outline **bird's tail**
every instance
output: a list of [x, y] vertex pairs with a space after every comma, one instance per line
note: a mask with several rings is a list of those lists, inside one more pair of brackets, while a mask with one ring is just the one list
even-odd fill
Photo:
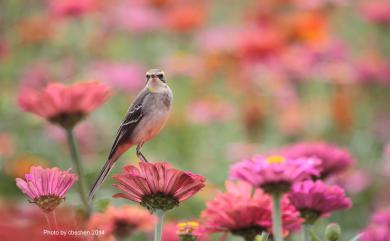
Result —
[[107, 161], [101, 170], [99, 175], [95, 182], [94, 183], [89, 193], [89, 198], [88, 196], [89, 203], [91, 203], [97, 191], [101, 185], [105, 180], [108, 174], [112, 169], [113, 168], [115, 163], [118, 158], [116, 157], [112, 157], [111, 159], [107, 160]]

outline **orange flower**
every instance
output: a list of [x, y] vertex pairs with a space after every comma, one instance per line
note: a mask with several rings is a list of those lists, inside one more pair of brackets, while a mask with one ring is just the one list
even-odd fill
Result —
[[173, 9], [167, 13], [166, 19], [168, 28], [174, 31], [181, 32], [186, 32], [194, 30], [202, 25], [205, 21], [206, 15], [206, 11], [204, 6], [193, 4], [195, 5], [185, 5], [179, 6]]
[[[322, 43], [328, 38], [329, 33], [328, 26], [328, 22], [325, 16], [318, 13], [310, 12], [312, 13], [302, 13], [292, 18], [293, 20], [291, 23], [292, 29], [292, 37], [297, 40], [313, 44]], [[291, 17], [290, 15], [287, 21], [291, 21]]]
[[18, 25], [18, 30], [21, 40], [26, 43], [40, 43], [45, 41], [49, 39], [52, 35], [52, 30], [50, 22], [46, 17], [42, 16], [31, 16], [33, 17], [28, 17], [22, 20]]

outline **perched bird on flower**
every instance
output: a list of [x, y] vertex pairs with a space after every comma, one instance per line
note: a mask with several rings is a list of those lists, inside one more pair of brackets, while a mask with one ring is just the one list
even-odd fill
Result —
[[202, 189], [205, 185], [205, 177], [196, 174], [175, 169], [171, 167], [168, 163], [162, 162], [155, 163], [141, 162], [139, 164], [139, 168], [131, 165], [125, 166], [122, 174], [116, 174], [113, 178], [119, 183], [113, 184], [114, 187], [122, 191], [122, 193], [115, 194], [113, 198], [124, 198], [139, 203], [150, 211], [161, 210], [166, 211], [172, 209], [180, 203], [186, 200]]
[[66, 86], [61, 83], [49, 83], [46, 88], [41, 91], [38, 91], [30, 88], [22, 90], [18, 98], [19, 105], [22, 110], [33, 113], [46, 119], [52, 123], [57, 124], [66, 129], [72, 129], [76, 124], [87, 116], [91, 112], [105, 102], [109, 95], [109, 87], [99, 82], [86, 82], [84, 83], [76, 83], [69, 86]]
[[69, 172], [69, 170], [63, 171], [56, 167], [54, 168], [43, 168], [39, 166], [34, 166], [30, 168], [30, 173], [25, 175], [25, 179], [16, 178], [16, 184], [18, 188], [30, 198], [32, 203], [34, 203], [46, 213], [53, 211], [63, 200], [64, 202], [66, 192], [70, 189], [77, 179], [76, 175]]
[[151, 230], [156, 219], [147, 211], [139, 207], [135, 206], [126, 205], [121, 207], [110, 206], [102, 213], [97, 213], [91, 216], [88, 225], [89, 229], [103, 230], [105, 231], [103, 236], [98, 240], [112, 241], [116, 241], [115, 237], [120, 239], [131, 236], [134, 232], [138, 231], [142, 231], [146, 232]]
[[164, 126], [170, 114], [172, 101], [172, 92], [167, 82], [164, 72], [158, 69], [152, 69], [146, 72], [146, 84], [144, 88], [137, 96], [133, 102], [125, 116], [125, 117], [119, 128], [108, 158], [99, 175], [92, 187], [89, 194], [89, 199], [91, 202], [96, 192], [105, 179], [119, 157], [131, 147], [136, 145], [136, 154], [140, 160], [147, 162], [145, 156], [141, 153], [141, 149], [144, 143], [154, 138]]
[[337, 210], [350, 208], [352, 204], [351, 200], [345, 196], [344, 190], [340, 187], [336, 185], [328, 185], [324, 183], [320, 180], [315, 181], [307, 180], [302, 182], [295, 184], [292, 189], [288, 196], [291, 202], [300, 213], [307, 223], [313, 224], [318, 218], [325, 216], [329, 216], [330, 212]]

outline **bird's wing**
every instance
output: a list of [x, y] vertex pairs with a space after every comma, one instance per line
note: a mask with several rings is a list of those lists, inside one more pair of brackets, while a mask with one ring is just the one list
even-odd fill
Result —
[[142, 118], [144, 114], [144, 105], [143, 105], [145, 98], [148, 96], [149, 92], [145, 91], [140, 93], [140, 94], [135, 100], [132, 105], [129, 109], [126, 115], [117, 132], [117, 134], [111, 149], [108, 159], [111, 159], [120, 145], [128, 141], [134, 130], [134, 129]]

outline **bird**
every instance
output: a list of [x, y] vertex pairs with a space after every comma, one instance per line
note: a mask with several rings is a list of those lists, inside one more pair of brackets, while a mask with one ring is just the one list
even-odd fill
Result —
[[136, 155], [141, 161], [148, 162], [145, 156], [142, 154], [141, 149], [144, 143], [154, 138], [161, 130], [165, 125], [171, 112], [173, 96], [172, 91], [168, 85], [165, 74], [161, 69], [149, 69], [146, 73], [145, 87], [140, 91], [129, 108], [118, 130], [106, 162], [102, 168], [98, 177], [91, 188], [89, 195], [89, 201], [91, 203], [97, 191], [106, 178], [109, 173], [120, 156], [133, 146], [136, 146]]

